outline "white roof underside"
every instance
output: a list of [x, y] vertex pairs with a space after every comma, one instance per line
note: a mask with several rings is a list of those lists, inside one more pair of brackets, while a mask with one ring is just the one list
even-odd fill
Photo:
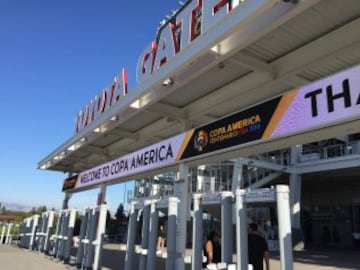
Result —
[[[91, 125], [56, 149], [38, 164], [39, 168], [46, 164], [50, 164], [47, 169], [68, 172], [80, 172], [159, 141], [184, 131], [184, 123], [188, 128], [196, 127], [237, 111], [289, 90], [306, 84], [360, 63], [360, 0], [323, 0], [321, 1], [299, 1], [307, 3], [279, 21], [244, 47], [239, 48], [224, 56], [217, 57], [201, 52], [202, 57], [195, 59], [179, 72], [171, 74], [175, 84], [155, 93], [147, 89], [149, 103], [142, 109], [120, 108], [103, 117], [101, 121], [105, 124], [112, 115], [119, 115], [119, 120], [107, 127], [107, 132], [100, 134], [94, 133]], [[327, 135], [322, 132], [314, 132], [311, 136], [297, 137], [300, 142], [315, 141]], [[66, 149], [85, 135], [87, 142], [76, 150], [69, 153]], [[54, 160], [54, 157], [65, 151], [67, 155], [59, 160]], [[283, 148], [287, 143], [271, 146]], [[349, 128], [340, 132], [352, 132]], [[271, 149], [262, 146], [263, 151]], [[137, 89], [144, 87], [140, 84]], [[337, 131], [335, 126], [332, 131]], [[359, 132], [354, 128], [353, 132]], [[260, 150], [253, 148], [255, 152]], [[157, 84], [162, 85], [160, 80]]]

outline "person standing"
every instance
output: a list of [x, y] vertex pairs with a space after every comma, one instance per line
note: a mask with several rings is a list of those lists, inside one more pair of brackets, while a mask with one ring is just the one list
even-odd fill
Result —
[[221, 252], [220, 237], [219, 233], [215, 231], [211, 231], [207, 238], [207, 240], [205, 243], [204, 250], [204, 254], [206, 258], [206, 263], [202, 266], [205, 267], [209, 264], [212, 264], [221, 262]]
[[160, 254], [164, 252], [165, 243], [166, 239], [166, 233], [165, 231], [164, 226], [162, 223], [159, 228], [158, 234], [157, 249], [158, 250], [157, 253]]
[[253, 268], [253, 270], [263, 270], [263, 261], [265, 261], [266, 269], [266, 270], [270, 270], [269, 262], [269, 258], [268, 247], [266, 240], [259, 234], [257, 224], [253, 223], [252, 222], [249, 226], [248, 245], [248, 250], [249, 264], [252, 264]]

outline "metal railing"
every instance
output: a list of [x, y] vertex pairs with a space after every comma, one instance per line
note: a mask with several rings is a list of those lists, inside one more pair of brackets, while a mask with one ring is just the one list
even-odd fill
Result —
[[298, 158], [298, 162], [311, 162], [317, 160], [321, 160], [333, 158], [350, 155], [360, 154], [360, 141], [352, 141], [350, 142], [346, 142], [329, 145], [316, 147], [311, 149], [304, 150], [300, 153], [299, 154]]
[[[234, 168], [234, 161], [226, 161], [217, 163], [204, 165], [195, 167], [189, 169], [190, 192], [212, 193], [231, 190]], [[353, 141], [346, 143], [344, 142], [320, 146], [315, 144], [306, 146], [311, 148], [304, 147], [295, 158], [297, 159], [295, 163], [311, 162], [316, 160], [327, 159], [349, 155], [360, 154], [360, 141]], [[136, 198], [147, 198], [152, 197], [163, 198], [174, 194], [174, 187], [175, 173], [157, 176], [153, 178], [147, 178], [136, 182], [135, 189], [127, 191], [127, 201], [129, 202]], [[274, 177], [278, 177], [280, 171], [278, 171], [249, 164], [243, 168], [242, 177], [242, 188], [246, 188], [264, 179]], [[291, 158], [291, 148], [278, 150], [248, 157], [260, 161], [270, 162], [279, 165], [288, 166], [292, 163]]]

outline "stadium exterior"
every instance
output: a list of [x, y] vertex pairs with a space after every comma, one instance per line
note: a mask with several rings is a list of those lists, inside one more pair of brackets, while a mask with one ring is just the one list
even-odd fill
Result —
[[[299, 248], [306, 246], [358, 248], [360, 239], [360, 37], [360, 2], [356, 0], [307, 0], [292, 1], [268, 0], [222, 1], [218, 0], [200, 1], [193, 0], [179, 6], [170, 18], [161, 22], [155, 38], [139, 57], [136, 73], [139, 84], [133, 89], [127, 89], [128, 71], [123, 70], [110, 85], [78, 113], [74, 135], [39, 162], [38, 168], [69, 173], [69, 178], [64, 181], [63, 189], [65, 196], [63, 208], [67, 208], [67, 203], [73, 193], [100, 187], [99, 204], [106, 200], [106, 186], [136, 180], [136, 186], [130, 200], [133, 211], [146, 208], [156, 202], [158, 210], [170, 216], [172, 198], [178, 198], [175, 224], [180, 235], [176, 248], [177, 253], [194, 239], [187, 229], [186, 220], [191, 221], [192, 209], [199, 207], [197, 198], [201, 198], [204, 210], [224, 226], [222, 195], [229, 191], [233, 201], [237, 190], [261, 190], [253, 196], [261, 196], [261, 192], [278, 185], [289, 185], [289, 196], [293, 245]], [[277, 210], [265, 202], [261, 207], [252, 207], [247, 216], [260, 224], [268, 240], [277, 248]], [[181, 263], [176, 263], [176, 270], [183, 267]], [[160, 205], [166, 199], [167, 206]]]

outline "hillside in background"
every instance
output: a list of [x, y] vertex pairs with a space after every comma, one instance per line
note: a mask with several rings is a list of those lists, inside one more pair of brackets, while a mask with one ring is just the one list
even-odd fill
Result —
[[26, 212], [31, 211], [33, 207], [29, 206], [21, 205], [22, 204], [13, 203], [1, 202], [1, 207], [5, 207], [6, 210], [10, 210], [17, 211]]

